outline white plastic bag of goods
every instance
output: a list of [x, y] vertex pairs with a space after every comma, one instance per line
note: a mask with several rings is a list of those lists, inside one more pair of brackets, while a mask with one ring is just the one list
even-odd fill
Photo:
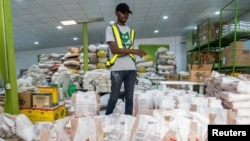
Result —
[[103, 141], [103, 136], [102, 123], [100, 119], [98, 119], [88, 116], [89, 117], [84, 117], [76, 118], [72, 119], [71, 123], [72, 125], [72, 141], [91, 141]]
[[1, 114], [0, 115], [0, 137], [4, 138], [8, 138], [14, 135], [15, 133], [14, 127], [14, 123], [13, 119], [7, 116], [3, 113]]
[[36, 140], [43, 141], [49, 140], [50, 137], [51, 129], [53, 129], [53, 123], [51, 122], [36, 122], [33, 126], [34, 132], [35, 138], [36, 136]]
[[240, 109], [235, 109], [236, 117], [250, 117], [250, 108], [238, 108]]
[[[191, 139], [190, 134], [191, 133], [195, 132], [195, 137], [193, 134], [192, 139], [196, 138], [195, 139], [197, 140], [199, 138], [200, 134], [200, 130], [196, 128], [200, 126], [200, 124], [205, 124], [203, 123], [197, 123], [199, 122], [191, 119], [193, 119], [191, 115], [189, 113], [191, 112], [178, 109], [173, 109], [171, 110], [154, 110], [153, 113], [153, 117], [157, 119], [159, 122], [168, 127], [171, 131], [175, 132], [175, 136], [172, 136], [171, 139], [176, 138], [177, 141], [186, 141]], [[193, 122], [196, 122], [197, 124], [195, 130], [196, 131], [191, 131], [195, 129], [191, 129]]]
[[112, 131], [115, 127], [117, 122], [120, 117], [120, 114], [117, 114], [113, 113], [109, 115], [102, 115], [94, 116], [94, 118], [97, 118], [101, 120], [102, 122], [102, 127], [104, 134], [104, 138], [106, 138]]
[[120, 115], [120, 116], [117, 122], [116, 123], [115, 127], [111, 132], [104, 140], [105, 141], [130, 141], [131, 133], [132, 133], [132, 129], [134, 125], [135, 119], [135, 117], [130, 115]]
[[159, 122], [153, 117], [150, 115], [148, 115], [140, 114], [136, 116], [136, 118], [134, 126], [131, 137], [132, 141], [142, 140], [153, 141], [159, 141], [163, 140], [163, 139], [165, 135], [169, 129], [168, 127], [163, 124]]
[[237, 90], [240, 94], [241, 93], [250, 94], [250, 81], [241, 81], [238, 83]]
[[100, 109], [100, 97], [98, 93], [94, 91], [90, 91], [86, 92], [77, 91], [72, 97], [72, 101], [75, 111], [76, 116], [92, 116], [99, 115]]
[[223, 91], [219, 93], [219, 97], [224, 100], [229, 102], [238, 101], [250, 100], [250, 94], [238, 94], [231, 92], [227, 91]]
[[21, 114], [17, 116], [15, 120], [16, 124], [16, 134], [21, 138], [26, 141], [31, 141], [35, 139], [35, 136], [32, 122], [28, 119], [28, 117], [23, 114]]
[[137, 91], [134, 93], [134, 97], [133, 101], [134, 99], [133, 115], [142, 114], [151, 114], [152, 112], [153, 107], [153, 103], [152, 96], [150, 92], [143, 92]]
[[100, 97], [100, 102], [101, 106], [107, 106], [110, 95], [109, 92], [108, 94], [104, 94], [104, 95]]
[[245, 108], [250, 108], [250, 100], [246, 100], [236, 101], [229, 102], [224, 100], [225, 101], [221, 101], [224, 103], [222, 104], [226, 106], [225, 107], [232, 109]]
[[235, 124], [249, 125], [250, 123], [250, 117], [236, 117], [235, 121], [236, 119], [236, 123]]

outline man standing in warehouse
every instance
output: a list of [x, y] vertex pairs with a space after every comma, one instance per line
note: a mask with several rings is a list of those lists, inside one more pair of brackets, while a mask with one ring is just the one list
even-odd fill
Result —
[[125, 110], [125, 114], [132, 115], [133, 113], [133, 103], [134, 87], [136, 79], [136, 59], [135, 54], [141, 57], [146, 53], [142, 50], [138, 49], [134, 49], [133, 46], [134, 41], [135, 31], [125, 24], [128, 19], [130, 14], [132, 13], [129, 7], [126, 3], [121, 3], [116, 6], [116, 12], [117, 20], [115, 24], [111, 25], [106, 28], [106, 42], [109, 46], [109, 59], [106, 64], [107, 67], [110, 67], [111, 73], [111, 91], [110, 96], [106, 110], [106, 115], [112, 114], [118, 100], [122, 83], [124, 84], [124, 90]]

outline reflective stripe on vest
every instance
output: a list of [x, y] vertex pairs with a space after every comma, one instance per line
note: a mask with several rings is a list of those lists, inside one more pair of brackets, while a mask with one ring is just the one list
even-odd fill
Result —
[[[123, 48], [122, 39], [121, 39], [119, 30], [117, 26], [115, 25], [110, 26], [112, 27], [112, 29], [117, 45], [119, 48]], [[109, 67], [113, 65], [116, 60], [119, 56], [119, 54], [115, 54], [106, 62], [106, 66]], [[131, 47], [130, 45], [129, 49], [133, 49], [133, 44], [135, 35], [135, 31], [132, 29], [131, 29], [130, 33]], [[134, 54], [129, 54], [129, 55], [135, 63], [135, 58]]]

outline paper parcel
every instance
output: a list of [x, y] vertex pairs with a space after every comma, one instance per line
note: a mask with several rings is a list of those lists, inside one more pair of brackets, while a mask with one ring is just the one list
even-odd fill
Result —
[[213, 65], [214, 64], [198, 65], [191, 65], [189, 64], [188, 66], [190, 74], [190, 81], [193, 82], [204, 82], [205, 78], [207, 78], [211, 76], [211, 72]]

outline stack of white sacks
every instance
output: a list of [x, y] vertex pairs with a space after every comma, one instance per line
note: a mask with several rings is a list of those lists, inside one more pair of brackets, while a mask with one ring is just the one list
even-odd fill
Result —
[[56, 70], [57, 66], [62, 64], [62, 60], [64, 56], [64, 54], [53, 53], [49, 53], [49, 54], [44, 53], [40, 55], [39, 56], [39, 61], [37, 65], [46, 76], [48, 78], [50, 78], [54, 71]]
[[[238, 124], [250, 124], [250, 79], [241, 74], [239, 77], [227, 76], [220, 74], [217, 72], [212, 72], [212, 77], [207, 80], [206, 79], [207, 87], [207, 91], [210, 95], [214, 95], [222, 100], [223, 106], [227, 109], [232, 109], [235, 113], [235, 123]], [[217, 88], [212, 90], [212, 87]]]
[[156, 61], [157, 62], [156, 65], [156, 70], [157, 70], [159, 74], [172, 74], [176, 73], [176, 65], [175, 54], [167, 49], [168, 48], [162, 47], [158, 48], [158, 49], [156, 53], [157, 58]]
[[152, 60], [152, 56], [148, 54], [146, 55], [145, 55], [142, 57], [137, 57], [136, 59], [136, 63], [137, 69], [140, 74], [143, 74], [147, 72], [156, 72], [155, 66], [154, 65], [154, 61]]
[[68, 47], [68, 52], [64, 55], [63, 60], [63, 64], [66, 68], [70, 69], [73, 73], [79, 73], [79, 70], [81, 70], [81, 61], [80, 63], [81, 55], [82, 51], [81, 51], [80, 47], [72, 46], [70, 47]]
[[83, 87], [84, 89], [88, 89], [88, 91], [94, 91], [94, 87], [93, 82], [94, 80], [96, 84], [97, 82], [96, 91], [101, 92], [110, 92], [111, 84], [110, 75], [110, 71], [106, 69], [95, 69], [97, 70], [87, 71], [83, 76]]
[[45, 75], [43, 70], [38, 66], [36, 65], [32, 65], [23, 75], [23, 76], [17, 79], [17, 88], [18, 92], [27, 91], [36, 91], [38, 86], [47, 86], [48, 84], [46, 79], [46, 75]]
[[89, 44], [88, 51], [89, 49], [88, 56], [89, 60], [88, 61], [88, 70], [103, 69], [107, 68], [106, 67], [106, 65], [105, 65], [108, 59], [108, 45], [106, 44], [100, 44], [96, 46], [97, 45], [92, 44], [90, 46]]

